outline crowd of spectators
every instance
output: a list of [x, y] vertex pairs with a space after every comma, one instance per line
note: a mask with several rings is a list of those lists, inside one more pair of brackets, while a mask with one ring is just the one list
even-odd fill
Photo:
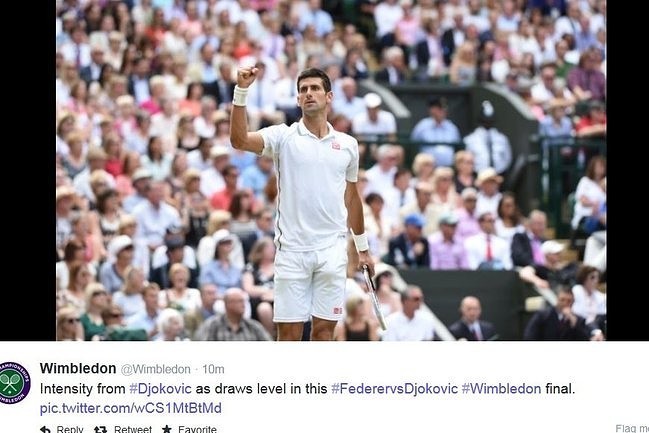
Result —
[[[517, 209], [516, 196], [501, 189], [503, 177], [497, 154], [482, 155], [433, 143], [462, 141], [441, 97], [429, 100], [429, 116], [419, 120], [413, 131], [401, 131], [378, 94], [358, 95], [358, 80], [369, 78], [389, 87], [408, 81], [445, 82], [460, 86], [492, 81], [521, 96], [539, 120], [542, 136], [606, 134], [606, 1], [390, 0], [344, 2], [321, 0], [56, 0], [56, 173], [57, 333], [59, 339], [273, 339], [272, 323], [273, 227], [277, 193], [272, 160], [232, 149], [229, 142], [229, 116], [237, 67], [255, 64], [261, 71], [247, 98], [251, 129], [300, 119], [295, 105], [297, 73], [305, 67], [322, 67], [332, 79], [334, 95], [330, 120], [334, 127], [363, 139], [409, 135], [412, 139], [429, 142], [406, 168], [402, 146], [389, 144], [379, 147], [371, 157], [376, 164], [359, 174], [358, 186], [366, 202], [365, 221], [374, 258], [398, 268], [459, 269], [497, 269], [528, 268], [524, 275], [540, 278], [528, 267], [534, 263], [517, 264], [513, 248], [517, 234], [533, 232], [534, 213], [526, 220]], [[606, 196], [595, 189], [604, 176], [600, 172], [580, 190], [586, 198], [577, 205], [597, 216]], [[364, 320], [358, 311], [349, 321], [348, 334], [364, 330]], [[534, 250], [532, 262], [544, 263], [543, 255]]]

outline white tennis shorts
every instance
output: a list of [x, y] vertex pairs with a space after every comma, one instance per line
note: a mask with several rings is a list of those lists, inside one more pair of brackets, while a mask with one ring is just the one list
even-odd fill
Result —
[[274, 322], [291, 323], [309, 321], [312, 316], [326, 320], [337, 321], [342, 317], [345, 294], [347, 258], [347, 238], [341, 235], [333, 246], [321, 250], [304, 252], [295, 252], [277, 251], [275, 259]]

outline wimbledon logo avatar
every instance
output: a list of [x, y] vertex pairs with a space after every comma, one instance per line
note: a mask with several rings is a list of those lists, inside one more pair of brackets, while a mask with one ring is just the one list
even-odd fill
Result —
[[5, 362], [0, 364], [0, 402], [7, 404], [14, 404], [23, 400], [29, 392], [31, 384], [29, 374], [25, 368], [19, 364], [12, 362]]

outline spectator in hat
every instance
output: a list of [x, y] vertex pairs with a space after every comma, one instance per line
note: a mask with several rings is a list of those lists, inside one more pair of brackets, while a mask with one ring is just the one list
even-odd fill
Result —
[[193, 248], [185, 244], [184, 236], [180, 233], [168, 233], [165, 240], [165, 244], [157, 248], [154, 252], [152, 258], [152, 268], [149, 275], [149, 280], [156, 283], [162, 288], [170, 287], [169, 275], [169, 271], [172, 265], [178, 263], [182, 263], [188, 268], [190, 275], [188, 285], [191, 287], [198, 287], [199, 266]]
[[364, 99], [366, 110], [356, 115], [352, 118], [352, 131], [354, 135], [358, 137], [360, 141], [366, 140], [370, 141], [379, 140], [383, 140], [390, 142], [396, 139], [397, 128], [395, 116], [390, 112], [380, 109], [382, 102], [382, 98], [377, 94], [372, 92], [365, 95]]
[[[211, 211], [208, 219], [206, 235], [200, 240], [197, 249], [197, 259], [200, 266], [202, 268], [213, 259], [215, 253], [217, 232], [223, 229], [229, 230], [231, 223], [232, 215], [229, 211], [221, 210]], [[238, 237], [233, 237], [233, 248], [230, 254], [230, 260], [234, 265], [243, 269], [245, 263], [242, 243]]]
[[524, 267], [519, 271], [519, 277], [524, 281], [532, 284], [541, 289], [551, 289], [557, 294], [561, 286], [571, 287], [576, 284], [576, 280], [578, 268], [578, 264], [574, 262], [568, 262], [562, 259], [561, 254], [564, 249], [564, 245], [554, 240], [547, 240], [541, 246], [541, 250], [544, 255], [545, 263], [540, 265], [535, 263]]
[[503, 181], [503, 177], [499, 175], [494, 168], [489, 167], [480, 171], [476, 180], [476, 186], [479, 190], [477, 196], [476, 211], [478, 215], [489, 212], [497, 216], [498, 206], [502, 197], [502, 193], [498, 190]]
[[121, 289], [113, 294], [112, 299], [113, 304], [118, 305], [124, 313], [124, 318], [127, 319], [145, 310], [145, 306], [142, 294], [146, 281], [144, 274], [139, 268], [130, 265], [125, 272], [125, 280]]
[[460, 194], [463, 206], [461, 208], [454, 210], [459, 220], [456, 230], [455, 236], [462, 241], [468, 237], [478, 233], [481, 231], [478, 221], [478, 216], [476, 212], [477, 198], [478, 191], [472, 187], [467, 187]]
[[83, 327], [80, 321], [80, 311], [76, 308], [72, 306], [66, 306], [57, 310], [56, 317], [57, 317], [56, 336], [56, 341], [84, 341], [84, 336]]
[[430, 268], [433, 270], [448, 270], [469, 269], [467, 255], [462, 240], [455, 238], [456, 230], [459, 220], [456, 214], [452, 212], [447, 212], [442, 214], [439, 220], [439, 226], [440, 230], [428, 236], [430, 261]]
[[566, 113], [570, 102], [560, 98], [554, 98], [549, 101], [546, 111], [546, 116], [539, 122], [539, 134], [544, 137], [569, 137], [573, 135], [574, 127], [570, 118]]
[[471, 133], [464, 138], [464, 142], [467, 150], [473, 154], [475, 158], [475, 170], [478, 172], [487, 168], [493, 167], [497, 173], [501, 175], [509, 169], [512, 161], [512, 150], [508, 138], [494, 127], [495, 119], [495, 111], [490, 101], [486, 100], [482, 102], [482, 107], [479, 119], [479, 126]]
[[427, 239], [422, 234], [422, 230], [426, 222], [423, 216], [417, 213], [414, 213], [407, 216], [404, 221], [404, 232], [389, 240], [388, 254], [385, 260], [386, 263], [401, 269], [416, 268], [428, 268], [430, 263], [429, 246]]
[[96, 209], [98, 197], [110, 189], [114, 189], [114, 182], [111, 184], [110, 180], [113, 179], [111, 174], [104, 170], [95, 170], [90, 177], [90, 188], [92, 192], [92, 199], [83, 199], [84, 203], [81, 208], [93, 210]]
[[132, 266], [134, 249], [132, 239], [126, 235], [119, 235], [112, 239], [108, 246], [108, 259], [101, 265], [99, 273], [99, 280], [107, 291], [111, 294], [119, 291], [124, 283], [127, 269]]
[[67, 155], [62, 156], [62, 164], [68, 176], [72, 179], [86, 168], [87, 164], [85, 153], [87, 145], [81, 133], [77, 130], [72, 130], [67, 136], [67, 144], [69, 148]]
[[429, 117], [420, 120], [413, 129], [410, 137], [412, 141], [423, 142], [420, 146], [421, 151], [433, 155], [438, 166], [443, 166], [450, 167], [453, 163], [454, 147], [436, 143], [459, 143], [461, 139], [459, 131], [456, 125], [451, 121], [447, 119], [447, 108], [445, 98], [434, 97], [429, 100]]
[[164, 308], [160, 313], [157, 319], [157, 323], [158, 331], [156, 335], [153, 339], [155, 341], [186, 341], [188, 339], [185, 333], [184, 324], [184, 319], [181, 311], [174, 308]]
[[130, 214], [139, 204], [146, 202], [147, 193], [151, 184], [152, 174], [148, 169], [141, 167], [136, 169], [132, 176], [132, 184], [134, 189], [134, 193], [124, 198], [122, 202], [122, 206], [125, 212]]
[[72, 214], [72, 209], [75, 203], [76, 194], [73, 188], [68, 186], [61, 186], [56, 189], [56, 245], [59, 252], [59, 256], [63, 256], [63, 250], [64, 246], [69, 239], [72, 233], [72, 226], [71, 222]]
[[100, 340], [106, 328], [103, 317], [101, 313], [110, 303], [110, 296], [103, 285], [97, 282], [91, 282], [85, 288], [85, 294], [86, 298], [85, 307], [85, 312], [81, 315], [80, 320], [84, 330], [84, 337], [86, 341], [96, 341]]

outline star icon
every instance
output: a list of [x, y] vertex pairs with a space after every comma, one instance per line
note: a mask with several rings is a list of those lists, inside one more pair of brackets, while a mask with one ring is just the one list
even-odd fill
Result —
[[163, 432], [164, 433], [171, 433], [171, 427], [168, 426], [168, 424], [166, 424], [165, 427], [162, 428]]

